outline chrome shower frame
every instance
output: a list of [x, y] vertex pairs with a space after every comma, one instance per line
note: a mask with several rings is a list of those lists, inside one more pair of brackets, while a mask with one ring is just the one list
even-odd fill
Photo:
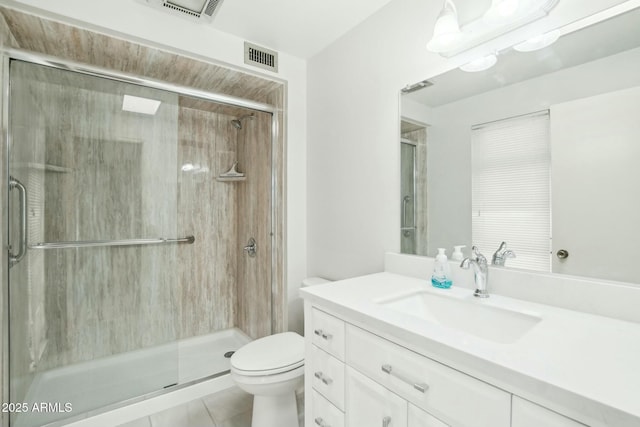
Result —
[[[279, 144], [281, 133], [279, 120], [283, 109], [268, 104], [227, 95], [205, 91], [136, 75], [80, 63], [44, 54], [17, 49], [7, 48], [0, 50], [2, 58], [2, 135], [3, 151], [5, 158], [0, 167], [0, 197], [3, 202], [1, 206], [4, 230], [1, 234], [2, 248], [0, 271], [2, 287], [0, 297], [0, 313], [2, 321], [2, 349], [1, 354], [2, 400], [8, 403], [9, 391], [9, 285], [9, 240], [8, 212], [9, 164], [9, 155], [12, 142], [9, 127], [10, 62], [15, 60], [117, 81], [175, 93], [203, 100], [270, 114], [271, 118], [271, 189], [270, 206], [271, 222], [270, 226], [271, 246], [271, 323], [270, 328], [272, 333], [278, 332], [277, 315], [276, 308], [281, 306], [283, 312], [282, 327], [287, 324], [286, 301], [286, 285], [282, 289], [278, 289], [279, 271], [284, 284], [284, 259], [286, 255], [284, 230], [279, 229], [285, 222], [284, 211], [286, 205], [284, 164], [280, 164], [280, 153], [284, 162], [284, 149], [286, 143]], [[0, 424], [9, 426], [9, 414], [3, 412], [0, 416]], [[278, 217], [278, 201], [282, 202], [282, 219]], [[283, 299], [282, 304], [276, 304], [275, 295], [280, 295]], [[208, 377], [183, 385], [187, 386], [212, 378]], [[278, 267], [278, 252], [281, 256], [283, 265]], [[122, 407], [129, 404], [130, 400], [121, 402]], [[104, 411], [114, 409], [117, 405], [111, 405]], [[102, 412], [102, 410], [91, 411], [92, 415]], [[158, 395], [172, 390], [151, 393]]]

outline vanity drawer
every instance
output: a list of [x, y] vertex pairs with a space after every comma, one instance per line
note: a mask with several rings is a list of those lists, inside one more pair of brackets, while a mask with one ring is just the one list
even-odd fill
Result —
[[323, 427], [344, 427], [344, 414], [342, 412], [316, 391], [313, 391], [312, 398], [312, 418], [314, 426]]
[[311, 363], [312, 387], [342, 411], [344, 411], [344, 363], [315, 346], [312, 346]]
[[579, 423], [545, 408], [520, 398], [517, 396], [513, 396], [513, 412], [512, 427], [537, 427], [541, 426], [548, 427], [587, 427], [583, 424]]
[[345, 346], [345, 322], [316, 308], [312, 308], [312, 341], [315, 345], [336, 357], [344, 362]]
[[439, 420], [422, 410], [411, 404], [408, 404], [408, 427], [450, 427], [445, 424]]
[[457, 426], [482, 427], [510, 427], [511, 398], [510, 394], [485, 383], [356, 327], [347, 325], [347, 363], [384, 386], [446, 423]]

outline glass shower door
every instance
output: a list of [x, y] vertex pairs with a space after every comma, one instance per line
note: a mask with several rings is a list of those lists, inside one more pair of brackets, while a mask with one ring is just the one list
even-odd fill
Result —
[[12, 414], [11, 423], [16, 426], [38, 426], [177, 384], [178, 373], [177, 322], [179, 318], [176, 255], [178, 244], [158, 244], [158, 238], [177, 238], [177, 206], [177, 160], [178, 98], [176, 94], [14, 60], [10, 64], [9, 133], [9, 238], [12, 253], [9, 274], [9, 305], [10, 309], [9, 366], [10, 402], [26, 402], [29, 411]]

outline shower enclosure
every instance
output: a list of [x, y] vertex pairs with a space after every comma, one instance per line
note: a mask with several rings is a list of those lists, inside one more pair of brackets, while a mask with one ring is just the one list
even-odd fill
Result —
[[[188, 384], [228, 372], [228, 354], [250, 340], [273, 332], [273, 141], [277, 126], [271, 106], [37, 56], [13, 50], [5, 56], [5, 128], [7, 132], [7, 214], [8, 272], [4, 292], [8, 314], [8, 393], [4, 401], [24, 404], [25, 411], [11, 411], [10, 426], [62, 425], [70, 418], [131, 399]], [[251, 237], [255, 239], [255, 258], [243, 250]]]

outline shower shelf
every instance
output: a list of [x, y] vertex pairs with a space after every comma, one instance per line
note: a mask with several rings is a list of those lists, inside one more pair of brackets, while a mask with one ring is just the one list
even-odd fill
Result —
[[34, 245], [30, 245], [28, 249], [58, 249], [73, 248], [96, 247], [126, 246], [168, 244], [183, 243], [192, 244], [196, 241], [194, 236], [186, 236], [188, 237], [173, 239], [162, 238], [150, 239], [137, 239], [115, 240], [76, 241], [48, 242], [42, 242]]
[[219, 175], [216, 179], [221, 182], [232, 182], [245, 181], [246, 177], [244, 173], [238, 172], [237, 169], [238, 162], [237, 161], [232, 164], [230, 169], [226, 172]]
[[218, 181], [223, 182], [237, 182], [246, 181], [246, 176], [240, 176], [236, 177], [230, 176], [227, 177], [223, 176], [219, 176], [215, 179]]

